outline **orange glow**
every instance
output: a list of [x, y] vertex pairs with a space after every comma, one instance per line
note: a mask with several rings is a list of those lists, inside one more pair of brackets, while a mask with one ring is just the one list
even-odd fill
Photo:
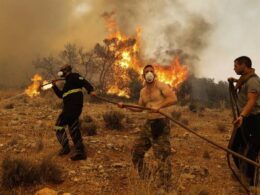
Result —
[[179, 59], [178, 57], [174, 58], [174, 59], [170, 65], [166, 66], [159, 65], [155, 65], [156, 75], [157, 73], [157, 79], [160, 81], [170, 85], [175, 89], [177, 89], [182, 83], [182, 82], [186, 80], [188, 76], [188, 70], [186, 66], [180, 64]]
[[[141, 74], [142, 74], [142, 70], [144, 66], [140, 61], [138, 54], [140, 50], [141, 41], [141, 28], [137, 28], [135, 36], [129, 37], [120, 32], [118, 26], [116, 22], [112, 17], [105, 18], [106, 24], [109, 34], [107, 38], [110, 39], [116, 39], [117, 41], [126, 42], [133, 40], [135, 40], [134, 44], [129, 47], [124, 47], [117, 51], [119, 55], [119, 59], [115, 63], [113, 67], [113, 72], [115, 76], [114, 77], [111, 82], [107, 88], [107, 94], [114, 94], [119, 96], [123, 96], [129, 98], [130, 96], [130, 90], [127, 84], [131, 81], [128, 75], [128, 69], [132, 69]], [[155, 70], [157, 75], [157, 79], [160, 81], [170, 85], [173, 89], [177, 89], [182, 83], [182, 82], [186, 80], [188, 76], [188, 70], [187, 66], [181, 64], [178, 57], [175, 56], [170, 64], [171, 65], [163, 65], [155, 64]], [[110, 49], [115, 49], [114, 47]]]
[[30, 80], [32, 80], [32, 84], [25, 90], [25, 92], [28, 96], [32, 97], [36, 96], [40, 94], [40, 89], [42, 82], [42, 78], [39, 74], [35, 74], [33, 78]]
[[[28, 96], [33, 97], [38, 96], [40, 94], [40, 90], [46, 90], [51, 88], [52, 87], [52, 83], [48, 84], [49, 83], [45, 80], [43, 80], [41, 75], [37, 74], [35, 74], [31, 80], [32, 80], [32, 84], [26, 88], [25, 92]], [[44, 87], [41, 86], [45, 85], [44, 86]]]

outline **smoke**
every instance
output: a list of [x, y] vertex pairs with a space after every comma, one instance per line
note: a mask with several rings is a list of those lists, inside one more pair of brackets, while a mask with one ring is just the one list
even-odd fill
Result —
[[200, 15], [189, 10], [181, 1], [175, 0], [144, 0], [140, 1], [136, 0], [60, 0], [25, 0], [21, 1], [13, 0], [0, 0], [0, 29], [1, 33], [0, 40], [0, 86], [20, 86], [28, 82], [35, 70], [32, 61], [38, 57], [47, 56], [51, 54], [55, 55], [62, 50], [65, 44], [70, 43], [74, 43], [87, 49], [93, 48], [96, 43], [100, 42], [105, 38], [107, 33], [103, 13], [115, 13], [115, 18], [121, 30], [129, 35], [134, 34], [136, 27], [141, 27], [142, 30], [141, 55], [144, 62], [168, 64], [174, 55], [179, 55], [183, 63], [192, 64], [199, 60], [200, 52], [207, 47], [208, 41], [208, 36], [212, 28], [211, 24], [204, 18]]
[[[46, 56], [62, 50], [64, 45], [70, 41], [79, 45], [84, 45], [85, 48], [91, 48], [97, 42], [101, 40], [105, 35], [105, 31], [102, 20], [100, 20], [100, 15], [104, 10], [94, 1], [72, 0], [24, 0], [20, 1], [14, 0], [0, 0], [0, 30], [1, 34], [0, 39], [0, 86], [20, 86], [29, 80], [34, 71], [32, 61], [39, 56]], [[96, 22], [100, 21], [100, 25]]]
[[136, 27], [140, 26], [142, 30], [142, 56], [145, 61], [155, 62], [165, 64], [169, 64], [174, 56], [178, 55], [184, 64], [191, 65], [198, 61], [200, 53], [207, 47], [209, 35], [212, 30], [212, 26], [208, 20], [203, 16], [188, 9], [185, 4], [178, 0], [173, 0], [151, 1], [147, 0], [139, 1], [136, 0], [132, 1], [111, 0], [115, 10], [117, 20], [121, 29], [128, 32], [130, 35], [134, 31]]

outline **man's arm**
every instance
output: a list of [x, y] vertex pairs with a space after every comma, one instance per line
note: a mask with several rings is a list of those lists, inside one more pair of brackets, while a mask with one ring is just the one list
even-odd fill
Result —
[[[138, 100], [138, 105], [143, 106], [145, 106], [143, 102], [142, 95], [142, 90], [140, 93], [139, 102]], [[136, 108], [126, 107], [128, 109], [134, 112], [141, 112], [144, 110]], [[124, 105], [121, 101], [119, 104], [118, 102], [118, 107], [123, 108], [124, 108]]]
[[159, 109], [170, 106], [176, 103], [177, 103], [177, 97], [175, 93], [171, 88], [171, 87], [165, 84], [161, 83], [159, 87], [159, 90], [160, 88], [162, 94], [165, 98], [164, 100], [160, 102], [157, 106], [158, 106], [157, 108]]
[[86, 89], [87, 93], [91, 95], [95, 95], [94, 88], [86, 79], [79, 75], [78, 74], [78, 79], [81, 83], [84, 88]]
[[57, 87], [55, 83], [53, 83], [53, 87], [52, 87], [56, 95], [60, 98], [62, 98], [63, 94], [63, 92]]
[[243, 107], [242, 112], [241, 112], [239, 117], [234, 121], [234, 124], [238, 127], [240, 127], [241, 126], [243, 122], [243, 118], [249, 115], [252, 110], [256, 104], [257, 99], [258, 97], [258, 93], [254, 92], [250, 92], [249, 94], [248, 92], [247, 98], [247, 102], [245, 106]]

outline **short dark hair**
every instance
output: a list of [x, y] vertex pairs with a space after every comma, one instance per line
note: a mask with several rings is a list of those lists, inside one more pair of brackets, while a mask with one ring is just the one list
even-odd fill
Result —
[[236, 62], [239, 64], [244, 64], [249, 68], [253, 67], [252, 66], [252, 62], [250, 58], [246, 56], [242, 56], [237, 58], [233, 61]]
[[148, 64], [142, 69], [144, 70], [149, 67], [154, 69], [153, 65], [149, 64]]

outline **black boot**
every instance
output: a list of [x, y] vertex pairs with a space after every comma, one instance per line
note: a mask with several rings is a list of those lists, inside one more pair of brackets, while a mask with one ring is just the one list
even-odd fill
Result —
[[86, 160], [87, 156], [85, 152], [81, 151], [82, 152], [76, 152], [71, 158], [72, 161], [85, 160]]
[[67, 146], [61, 148], [58, 154], [60, 156], [62, 156], [70, 153], [70, 148], [67, 144]]

